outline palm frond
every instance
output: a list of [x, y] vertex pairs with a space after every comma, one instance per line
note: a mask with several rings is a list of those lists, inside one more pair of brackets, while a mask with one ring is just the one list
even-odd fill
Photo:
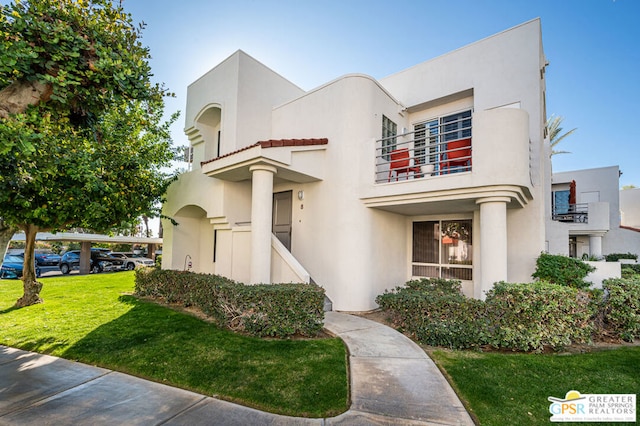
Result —
[[551, 115], [547, 120], [546, 125], [547, 132], [549, 136], [550, 142], [551, 152], [551, 156], [559, 154], [571, 153], [568, 151], [560, 151], [554, 149], [557, 145], [567, 137], [577, 130], [576, 128], [570, 130], [563, 134], [561, 134], [563, 130], [561, 126], [564, 117], [560, 116]]

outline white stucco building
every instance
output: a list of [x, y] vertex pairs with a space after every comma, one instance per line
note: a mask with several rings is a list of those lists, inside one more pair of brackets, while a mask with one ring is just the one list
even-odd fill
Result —
[[621, 220], [621, 225], [630, 228], [640, 231], [640, 188], [631, 188], [620, 191], [619, 199], [621, 214], [620, 218]]
[[547, 227], [547, 234], [549, 243], [548, 252], [580, 258], [584, 255], [598, 257], [614, 253], [631, 253], [640, 255], [640, 229], [633, 224], [639, 224], [640, 199], [635, 189], [619, 191], [619, 181], [620, 171], [618, 166], [606, 167], [554, 173], [552, 180], [552, 220]]
[[546, 225], [551, 215], [549, 146], [545, 134], [545, 58], [542, 47], [540, 21], [536, 19], [379, 80], [362, 74], [346, 75], [307, 92], [239, 50], [188, 87], [185, 130], [193, 151], [192, 169], [171, 186], [162, 212], [179, 223], [164, 221], [163, 268], [182, 269], [191, 261], [193, 271], [220, 274], [245, 283], [314, 281], [325, 289], [336, 311], [363, 311], [375, 308], [375, 296], [414, 277], [438, 277], [462, 279], [465, 294], [480, 298], [496, 281], [529, 282], [539, 253], [548, 248]]

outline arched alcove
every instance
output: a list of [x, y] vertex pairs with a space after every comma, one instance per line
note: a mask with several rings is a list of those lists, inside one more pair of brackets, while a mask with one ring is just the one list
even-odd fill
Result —
[[204, 160], [215, 158], [221, 155], [221, 126], [222, 110], [219, 105], [210, 105], [205, 108], [198, 116], [196, 119], [196, 127], [199, 131], [201, 137], [204, 142]]
[[199, 206], [195, 205], [186, 205], [179, 209], [173, 217], [177, 224], [172, 227], [172, 250], [171, 269], [188, 270], [196, 272], [210, 273], [214, 270], [213, 257], [213, 227], [207, 217], [206, 211]]

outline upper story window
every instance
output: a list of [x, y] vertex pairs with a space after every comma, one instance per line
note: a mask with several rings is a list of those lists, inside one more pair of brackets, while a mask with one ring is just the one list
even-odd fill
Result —
[[395, 149], [396, 147], [397, 124], [389, 119], [389, 118], [383, 115], [382, 118], [382, 154], [385, 159], [389, 160], [389, 153]]
[[572, 222], [587, 223], [589, 214], [588, 207], [588, 203], [577, 203], [576, 188], [576, 182], [574, 180], [569, 183], [559, 184], [552, 186], [552, 219], [564, 222]]
[[444, 141], [448, 141], [467, 138], [471, 138], [471, 110], [458, 113], [440, 118], [441, 124], [441, 131]]
[[552, 202], [552, 206], [554, 214], [565, 214], [569, 212], [570, 204], [570, 190], [557, 190], [553, 191]]
[[445, 172], [469, 171], [471, 164], [471, 146], [472, 124], [471, 109], [460, 112], [436, 118], [414, 125], [415, 136], [414, 153], [416, 164], [434, 164], [436, 172]]
[[187, 163], [187, 171], [191, 171], [193, 163], [194, 150], [193, 146], [189, 145], [190, 146], [184, 146], [182, 147], [183, 151], [182, 160], [183, 162]]
[[420, 179], [427, 177], [445, 175], [462, 172], [471, 172], [472, 166], [472, 109], [462, 111], [431, 119], [415, 124], [413, 132], [397, 133], [397, 125], [386, 116], [382, 116], [382, 138], [376, 141], [376, 162], [375, 183]]

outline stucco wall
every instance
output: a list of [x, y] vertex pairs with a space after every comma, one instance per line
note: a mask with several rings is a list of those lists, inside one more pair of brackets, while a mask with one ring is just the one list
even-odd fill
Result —
[[541, 44], [541, 32], [539, 20], [533, 20], [402, 71], [380, 80], [381, 84], [407, 107], [412, 107], [428, 101], [445, 97], [452, 94], [472, 89], [474, 94], [474, 107], [476, 112], [503, 106], [516, 105], [530, 115], [530, 137], [536, 146], [532, 152], [536, 165], [540, 160], [539, 156], [542, 143], [542, 129], [546, 120], [541, 102], [543, 86], [541, 75], [545, 62]]
[[369, 76], [353, 75], [337, 80], [275, 109], [273, 115], [273, 138], [297, 138], [326, 137], [330, 141], [323, 155], [327, 169], [323, 181], [305, 184], [282, 183], [275, 188], [276, 192], [291, 189], [296, 195], [299, 190], [304, 190], [304, 201], [294, 199], [292, 239], [292, 253], [309, 272], [312, 278], [326, 289], [334, 309], [355, 311], [373, 309], [375, 296], [387, 288], [403, 283], [406, 277], [405, 220], [402, 216], [369, 209], [359, 200], [360, 186], [371, 184], [374, 178], [373, 171], [376, 138], [380, 135], [383, 113], [397, 120], [398, 106]]
[[[535, 267], [535, 259], [545, 248], [545, 220], [550, 174], [549, 175], [547, 148], [542, 134], [546, 115], [543, 102], [544, 82], [541, 78], [546, 62], [542, 51], [540, 21], [534, 20], [379, 80], [381, 84], [410, 109], [418, 109], [427, 100], [437, 99], [472, 89], [474, 114], [478, 119], [474, 124], [473, 181], [479, 185], [484, 175], [488, 182], [501, 173], [511, 180], [522, 172], [533, 197], [524, 209], [509, 209], [508, 214], [508, 280], [513, 281], [528, 281]], [[498, 138], [508, 129], [504, 126], [488, 126], [486, 138], [483, 127], [476, 127], [485, 111], [506, 106], [519, 109], [528, 115], [528, 137], [530, 144], [524, 152], [530, 156], [528, 168], [519, 161], [512, 159], [499, 160], [501, 155], [506, 155], [504, 149], [489, 148], [492, 141], [491, 132]], [[482, 146], [477, 146], [476, 141], [483, 141]], [[480, 158], [483, 152], [487, 153], [486, 158]]]
[[303, 94], [304, 91], [242, 51], [238, 51], [190, 85], [187, 91], [187, 103], [185, 115], [185, 130], [197, 125], [196, 120], [203, 111], [212, 106], [221, 108], [221, 156], [253, 144], [258, 141], [269, 138], [271, 127], [270, 113], [274, 106]]
[[576, 202], [579, 204], [593, 202], [603, 202], [609, 204], [609, 229], [616, 229], [620, 224], [619, 185], [619, 166], [606, 167], [580, 170], [561, 172], [557, 172], [553, 174], [553, 184], [556, 186], [565, 182], [568, 190], [568, 185], [572, 180], [576, 180]]
[[602, 288], [603, 281], [607, 279], [614, 278], [621, 278], [621, 264], [618, 262], [595, 262], [590, 261], [585, 262], [596, 269], [594, 272], [589, 273], [585, 279], [585, 281], [592, 283], [592, 288]]
[[621, 223], [622, 225], [640, 229], [640, 188], [636, 188], [634, 189], [626, 189], [619, 192], [619, 198], [621, 214]]

